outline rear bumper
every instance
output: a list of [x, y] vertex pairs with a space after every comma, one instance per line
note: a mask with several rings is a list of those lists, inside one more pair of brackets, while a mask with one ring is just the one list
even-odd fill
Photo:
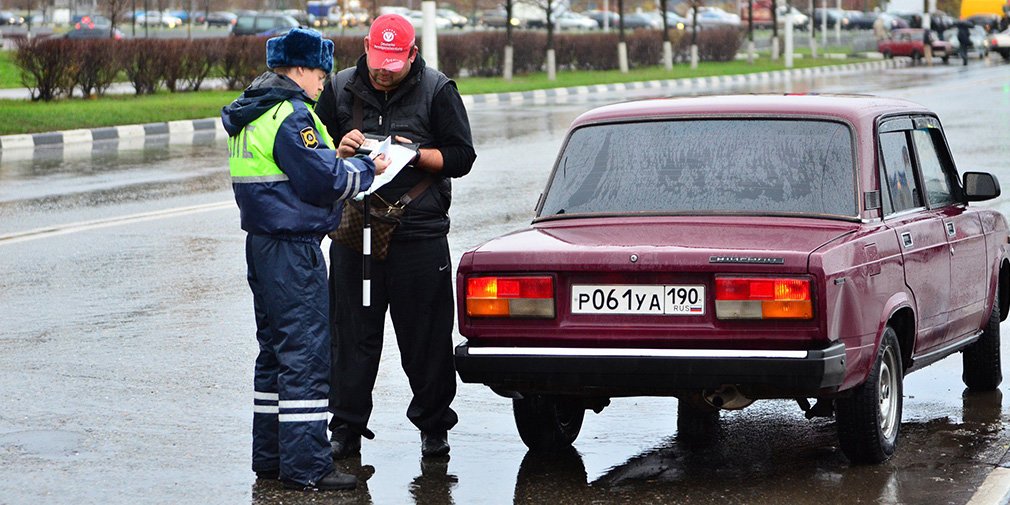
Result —
[[845, 375], [845, 346], [839, 342], [823, 350], [790, 351], [641, 349], [593, 348], [473, 347], [465, 343], [455, 348], [455, 364], [462, 382], [485, 384], [504, 394], [511, 392], [531, 392], [618, 396], [659, 395], [677, 396], [681, 393], [714, 388], [727, 384], [737, 385], [740, 390], [752, 398], [787, 398], [827, 394], [837, 391]]

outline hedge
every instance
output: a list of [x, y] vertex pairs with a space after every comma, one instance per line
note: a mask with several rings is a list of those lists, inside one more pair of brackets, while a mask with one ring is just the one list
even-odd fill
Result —
[[[265, 37], [228, 37], [216, 39], [176, 40], [144, 39], [110, 40], [27, 39], [19, 41], [14, 61], [21, 71], [23, 84], [30, 89], [32, 100], [46, 101], [73, 95], [76, 88], [80, 96], [102, 95], [120, 72], [124, 73], [138, 95], [154, 93], [163, 87], [171, 91], [198, 90], [209, 75], [222, 75], [229, 90], [242, 89], [265, 70]], [[440, 69], [450, 77], [467, 76], [495, 77], [503, 75], [503, 59], [506, 37], [505, 31], [485, 31], [456, 34], [440, 34], [438, 40]], [[617, 68], [618, 35], [613, 33], [555, 34], [556, 61], [560, 70], [611, 70]], [[513, 73], [521, 75], [545, 70], [546, 34], [542, 32], [518, 31], [513, 34]], [[740, 31], [732, 29], [704, 30], [698, 34], [699, 56], [701, 60], [726, 61], [733, 59], [742, 42]], [[630, 66], [655, 66], [661, 62], [662, 50], [660, 32], [640, 30], [627, 34], [628, 57]], [[362, 37], [334, 37], [334, 68], [338, 69], [353, 65], [363, 51]], [[689, 53], [690, 35], [682, 32], [672, 32], [675, 61], [685, 62]]]

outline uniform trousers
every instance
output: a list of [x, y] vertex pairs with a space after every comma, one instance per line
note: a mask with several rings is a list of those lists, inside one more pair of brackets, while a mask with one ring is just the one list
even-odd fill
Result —
[[246, 243], [248, 281], [253, 294], [259, 352], [255, 363], [252, 467], [255, 472], [278, 472], [284, 478], [307, 485], [313, 484], [333, 470], [329, 443], [326, 435], [330, 352], [326, 267], [317, 237], [295, 237], [282, 239], [249, 234]]

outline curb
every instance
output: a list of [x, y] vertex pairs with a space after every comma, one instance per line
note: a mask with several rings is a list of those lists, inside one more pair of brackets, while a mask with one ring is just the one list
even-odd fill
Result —
[[[867, 72], [907, 66], [907, 62], [890, 60], [823, 67], [818, 67], [736, 75], [618, 83], [505, 93], [473, 95], [463, 95], [463, 102], [466, 107], [489, 104], [547, 103], [548, 99], [587, 95], [600, 92], [615, 92], [646, 89], [704, 89], [730, 85], [777, 82], [792, 79], [860, 72]], [[227, 135], [218, 117], [202, 119], [60, 131], [30, 134], [0, 136], [0, 150], [31, 149], [104, 141], [139, 140], [150, 136], [167, 135], [171, 137], [204, 134]]]

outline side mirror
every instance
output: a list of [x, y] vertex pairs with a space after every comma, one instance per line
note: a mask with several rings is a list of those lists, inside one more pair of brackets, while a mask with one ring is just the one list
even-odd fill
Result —
[[999, 182], [995, 176], [991, 174], [983, 172], [965, 172], [963, 175], [963, 187], [968, 201], [981, 201], [990, 200], [999, 197], [1001, 193]]

